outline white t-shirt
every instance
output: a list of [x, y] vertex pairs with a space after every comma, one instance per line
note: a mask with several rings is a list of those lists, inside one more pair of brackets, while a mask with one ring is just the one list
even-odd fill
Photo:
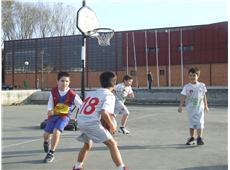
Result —
[[88, 92], [86, 95], [84, 102], [81, 107], [80, 110], [79, 114], [77, 115], [77, 119], [80, 124], [85, 123], [95, 122], [96, 121], [100, 121], [101, 117], [101, 110], [103, 109], [109, 112], [110, 113], [114, 113], [115, 101], [115, 97], [112, 92], [105, 88], [101, 88], [94, 91]]
[[204, 121], [204, 115], [203, 117], [204, 111], [204, 101], [203, 101], [205, 94], [207, 91], [205, 84], [200, 82], [195, 83], [197, 84], [193, 84], [189, 83], [185, 85], [181, 93], [181, 94], [186, 96], [185, 105], [186, 103], [186, 111], [188, 112], [190, 121], [194, 122], [198, 122], [203, 123]]
[[124, 83], [120, 83], [116, 85], [115, 88], [115, 93], [114, 93], [117, 99], [123, 101], [121, 102], [125, 102], [125, 99], [126, 101], [128, 95], [133, 93], [132, 87], [130, 86], [125, 86], [125, 85]]
[[[70, 109], [71, 111], [74, 107], [75, 105], [77, 108], [81, 108], [80, 107], [82, 103], [82, 101], [78, 94], [77, 93], [74, 99], [74, 103]], [[54, 107], [53, 96], [51, 92], [50, 93], [48, 101], [48, 111], [51, 110], [53, 110]], [[69, 87], [67, 90], [63, 91], [58, 90], [60, 96], [63, 96], [67, 94], [67, 93], [70, 89]]]

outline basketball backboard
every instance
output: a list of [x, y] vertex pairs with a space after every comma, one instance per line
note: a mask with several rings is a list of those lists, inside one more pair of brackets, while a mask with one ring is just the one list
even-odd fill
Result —
[[77, 27], [81, 33], [82, 33], [86, 36], [87, 36], [91, 33], [90, 32], [97, 28], [99, 28], [99, 23], [97, 17], [95, 13], [92, 9], [87, 6], [84, 6], [80, 8], [77, 13]]

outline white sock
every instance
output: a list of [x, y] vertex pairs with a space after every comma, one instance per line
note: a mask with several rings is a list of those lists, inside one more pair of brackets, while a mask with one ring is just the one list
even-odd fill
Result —
[[118, 165], [118, 170], [123, 170], [123, 166], [124, 167], [126, 166], [122, 163], [119, 167]]
[[83, 164], [83, 162], [78, 162], [75, 164], [75, 168], [82, 168]]

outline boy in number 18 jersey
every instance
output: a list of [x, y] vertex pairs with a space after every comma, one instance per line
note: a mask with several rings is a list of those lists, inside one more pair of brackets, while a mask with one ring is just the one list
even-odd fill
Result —
[[[87, 94], [83, 104], [80, 109], [80, 111], [77, 117], [78, 123], [81, 133], [81, 135], [77, 137], [77, 141], [78, 140], [85, 143], [84, 144], [80, 152], [79, 152], [77, 161], [72, 170], [83, 170], [83, 163], [92, 145], [92, 142], [99, 143], [103, 143], [108, 146], [112, 158], [115, 164], [119, 170], [127, 170], [122, 160], [120, 152], [117, 146], [117, 143], [112, 136], [111, 133], [114, 133], [116, 130], [116, 126], [111, 119], [110, 114], [114, 112], [115, 102], [115, 97], [112, 92], [114, 90], [114, 86], [116, 82], [116, 77], [114, 73], [110, 72], [105, 72], [100, 75], [100, 80], [102, 88], [98, 89]], [[101, 117], [108, 124], [110, 132], [102, 126], [101, 121], [100, 123]]]

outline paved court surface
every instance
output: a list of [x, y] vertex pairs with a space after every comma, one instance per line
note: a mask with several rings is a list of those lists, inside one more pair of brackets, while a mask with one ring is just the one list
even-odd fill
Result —
[[[155, 106], [128, 106], [131, 112], [131, 115], [128, 124], [131, 134], [128, 135], [116, 134], [115, 137], [118, 141], [124, 162], [128, 165], [130, 170], [207, 170], [225, 170], [228, 168], [227, 155], [227, 108], [210, 108], [210, 112], [206, 115], [205, 120], [206, 120], [204, 137], [206, 142], [204, 146], [194, 147], [189, 147], [184, 144], [188, 136], [187, 121], [186, 113], [176, 113], [177, 107]], [[56, 152], [56, 158], [52, 164], [44, 164], [42, 161], [45, 156], [42, 146], [43, 141], [42, 136], [43, 132], [39, 127], [40, 122], [46, 117], [46, 105], [26, 105], [22, 106], [4, 106], [2, 109], [2, 170], [53, 170], [71, 170], [75, 162], [76, 154], [80, 151], [82, 144], [74, 139], [79, 132], [64, 131], [59, 147]], [[94, 144], [92, 151], [89, 154], [85, 166], [85, 170], [114, 170], [117, 168], [113, 164], [107, 148], [101, 144]]]

